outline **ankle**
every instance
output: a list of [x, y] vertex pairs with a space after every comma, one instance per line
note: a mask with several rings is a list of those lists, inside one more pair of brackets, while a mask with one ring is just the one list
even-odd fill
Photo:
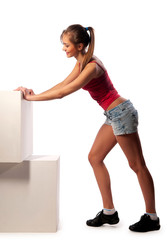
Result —
[[158, 218], [156, 213], [150, 213], [146, 212], [147, 215], [150, 216], [151, 220], [157, 220]]
[[110, 209], [104, 208], [103, 210], [103, 214], [107, 215], [111, 215], [115, 213], [116, 212], [115, 208]]

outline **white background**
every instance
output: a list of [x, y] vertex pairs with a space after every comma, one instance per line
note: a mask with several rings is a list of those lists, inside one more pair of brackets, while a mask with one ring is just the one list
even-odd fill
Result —
[[95, 53], [103, 62], [116, 88], [122, 96], [131, 100], [139, 112], [139, 131], [147, 164], [154, 178], [157, 204], [157, 212], [161, 219], [162, 229], [158, 232], [143, 234], [133, 234], [128, 229], [129, 225], [137, 221], [145, 210], [143, 198], [135, 175], [129, 168], [125, 157], [117, 145], [107, 157], [105, 162], [110, 172], [115, 205], [122, 221], [115, 227], [104, 227], [96, 229], [88, 228], [85, 224], [86, 220], [94, 217], [102, 208], [101, 199], [92, 170], [86, 158], [98, 130], [105, 120], [101, 107], [91, 99], [88, 93], [82, 90], [60, 100], [44, 102], [34, 102], [34, 154], [53, 154], [60, 155], [61, 159], [60, 215], [60, 222], [59, 231], [55, 234], [1, 234], [0, 238], [7, 239], [37, 238], [44, 239], [78, 239], [82, 237], [89, 239], [117, 238], [132, 239], [163, 239], [167, 237], [166, 223], [166, 203], [167, 199], [166, 188], [166, 160], [166, 131], [167, 121], [166, 106], [167, 54], [167, 0], [105, 0], [101, 1], [95, 0], [90, 1], [66, 0], [59, 1], [55, 0], [0, 0], [0, 90], [11, 90], [21, 85], [30, 88], [39, 93], [48, 89], [64, 79], [71, 71], [75, 63], [75, 59], [67, 59], [60, 43], [60, 37], [62, 30], [72, 24], [78, 23], [86, 27], [91, 26], [95, 29], [96, 39]]

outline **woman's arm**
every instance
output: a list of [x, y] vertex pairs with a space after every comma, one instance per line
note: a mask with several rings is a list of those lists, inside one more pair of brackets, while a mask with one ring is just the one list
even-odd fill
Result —
[[81, 73], [73, 80], [73, 78], [75, 74], [74, 73], [68, 78], [61, 83], [60, 84], [58, 87], [56, 86], [40, 94], [34, 95], [31, 94], [29, 89], [26, 89], [24, 92], [24, 97], [26, 100], [33, 101], [42, 101], [46, 100], [59, 99], [64, 97], [78, 90], [84, 86], [92, 79], [96, 77], [96, 63], [89, 63]]
[[79, 62], [77, 62], [72, 72], [70, 73], [66, 79], [56, 85], [50, 89], [44, 92], [45, 93], [46, 93], [51, 90], [55, 90], [61, 88], [65, 86], [71, 82], [79, 76], [80, 72], [79, 66]]
[[[61, 88], [65, 86], [71, 82], [79, 76], [80, 72], [79, 66], [79, 62], [77, 62], [73, 70], [68, 76], [66, 79], [56, 85], [50, 89], [44, 92], [45, 93], [50, 92], [48, 91], [55, 90]], [[35, 95], [32, 89], [28, 89], [24, 87], [19, 87], [13, 91], [21, 91], [25, 94], [24, 95], [26, 94], [27, 96], [27, 94], [35, 96], [33, 95]]]

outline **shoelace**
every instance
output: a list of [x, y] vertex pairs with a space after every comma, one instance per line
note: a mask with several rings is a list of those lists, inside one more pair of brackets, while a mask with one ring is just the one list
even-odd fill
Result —
[[97, 213], [96, 218], [101, 215], [102, 215], [103, 211], [104, 210], [100, 211], [101, 212]]
[[103, 210], [99, 212], [96, 216], [97, 216], [103, 213]]

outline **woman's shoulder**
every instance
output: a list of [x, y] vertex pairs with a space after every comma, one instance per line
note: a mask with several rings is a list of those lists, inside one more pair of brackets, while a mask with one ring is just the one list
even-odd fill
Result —
[[98, 66], [99, 67], [104, 71], [106, 71], [106, 69], [104, 65], [100, 59], [95, 56], [93, 56], [89, 63], [96, 63]]

